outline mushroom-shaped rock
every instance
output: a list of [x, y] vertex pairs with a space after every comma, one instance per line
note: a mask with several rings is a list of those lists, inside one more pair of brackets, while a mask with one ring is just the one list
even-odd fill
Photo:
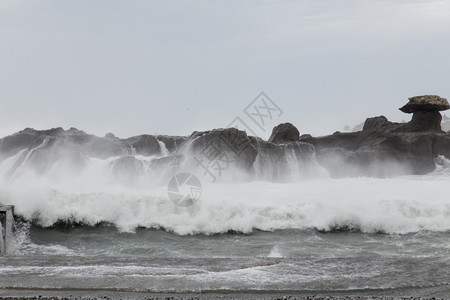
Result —
[[282, 123], [284, 124], [280, 124], [273, 128], [272, 134], [268, 140], [268, 142], [276, 144], [281, 144], [294, 141], [299, 141], [299, 132], [297, 128], [293, 125], [290, 123]]
[[439, 111], [450, 109], [450, 105], [446, 99], [436, 95], [426, 95], [422, 96], [418, 96], [409, 98], [409, 103], [399, 109], [406, 113], [413, 113], [412, 120], [403, 126], [402, 129], [405, 132], [422, 132], [429, 131], [442, 132], [441, 127], [441, 123], [442, 117]]
[[436, 95], [424, 95], [422, 96], [417, 96], [409, 98], [409, 103], [408, 103], [399, 109], [405, 113], [412, 113], [420, 111], [430, 112], [435, 111], [442, 111], [450, 109], [450, 105], [447, 99], [441, 97]]

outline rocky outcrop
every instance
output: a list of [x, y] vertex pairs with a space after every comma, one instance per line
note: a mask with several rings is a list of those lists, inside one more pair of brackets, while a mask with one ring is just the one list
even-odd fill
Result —
[[210, 162], [217, 160], [221, 161], [223, 166], [227, 168], [231, 162], [233, 167], [245, 171], [250, 171], [257, 155], [257, 150], [251, 138], [243, 131], [233, 128], [227, 128], [225, 129], [215, 129], [210, 131], [198, 132], [194, 132], [188, 139], [186, 143], [188, 149], [182, 149], [183, 152], [187, 153], [188, 157], [194, 160], [193, 164], [201, 167]]
[[333, 177], [349, 176], [370, 176], [385, 177], [406, 174], [424, 174], [434, 170], [436, 156], [443, 155], [450, 159], [450, 136], [441, 131], [440, 125], [441, 119], [440, 111], [450, 108], [447, 100], [438, 96], [420, 96], [410, 98], [409, 103], [401, 108], [402, 112], [413, 113], [412, 121], [405, 123], [396, 123], [388, 121], [386, 117], [382, 116], [367, 119], [362, 131], [349, 133], [336, 133], [330, 136], [314, 138], [310, 136], [302, 136], [300, 140], [313, 144], [316, 148], [316, 155], [318, 162], [328, 170]]
[[155, 137], [160, 141], [163, 142], [168, 152], [171, 153], [175, 152], [180, 149], [186, 141], [188, 137], [182, 136], [171, 136], [163, 135], [159, 135]]
[[[71, 128], [66, 130], [59, 127], [48, 130], [36, 130], [31, 128], [27, 128], [12, 135], [0, 139], [0, 162], [14, 155], [19, 155], [7, 174], [13, 175], [18, 167], [25, 164], [29, 167], [39, 172], [44, 172], [51, 169], [53, 165], [57, 162], [72, 170], [82, 169], [89, 157], [92, 158], [104, 159], [112, 157], [126, 157], [130, 155], [157, 156], [166, 155], [177, 146], [181, 147], [185, 139], [180, 137], [165, 137], [163, 140], [169, 144], [164, 154], [161, 146], [165, 144], [154, 136], [148, 135], [142, 135], [133, 137], [126, 139], [120, 139], [112, 134], [108, 134], [104, 137], [99, 137], [88, 134], [75, 128]], [[128, 157], [117, 162], [117, 166], [113, 168], [113, 172], [117, 170], [125, 170], [123, 173], [131, 174], [130, 169], [137, 167], [131, 163], [132, 159]], [[126, 165], [131, 166], [127, 170]]]
[[366, 119], [365, 123], [363, 124], [362, 131], [380, 130], [382, 129], [393, 124], [392, 122], [388, 121], [388, 119], [384, 116], [378, 116], [380, 117], [375, 117]]
[[[314, 157], [314, 147], [310, 144], [298, 141], [287, 139], [283, 142], [273, 143], [257, 137], [249, 136], [243, 131], [233, 128], [227, 128], [201, 132], [194, 132], [188, 139], [185, 145], [186, 149], [181, 149], [180, 154], [185, 153], [183, 167], [191, 172], [195, 170], [199, 171], [199, 175], [209, 175], [215, 181], [223, 173], [233, 176], [233, 180], [252, 179], [275, 181], [288, 181], [297, 178], [303, 178], [317, 175], [318, 166]], [[289, 132], [299, 131], [290, 123]]]
[[268, 138], [268, 143], [281, 144], [289, 142], [298, 142], [299, 140], [299, 134], [300, 136], [298, 129], [290, 123], [285, 123], [283, 124], [279, 124], [278, 126], [274, 127], [271, 135], [269, 139]]
[[[268, 141], [247, 135], [245, 131], [234, 128], [216, 129], [208, 131], [194, 132], [188, 137], [141, 135], [125, 139], [121, 139], [111, 134], [101, 137], [88, 134], [75, 128], [67, 130], [56, 128], [48, 130], [37, 130], [29, 128], [0, 140], [0, 162], [16, 154], [8, 174], [12, 175], [21, 166], [26, 165], [42, 172], [51, 169], [55, 162], [69, 164], [71, 171], [81, 167], [91, 158], [110, 159], [112, 172], [115, 177], [133, 181], [150, 169], [157, 176], [170, 179], [174, 172], [198, 170], [202, 175], [222, 172], [231, 168], [237, 171], [241, 171], [251, 178], [274, 180], [282, 180], [294, 175], [308, 174], [309, 170], [318, 170], [313, 166], [317, 162], [334, 177], [351, 176], [368, 176], [385, 177], [406, 174], [424, 174], [435, 169], [435, 160], [440, 154], [450, 159], [450, 135], [441, 130], [441, 111], [450, 108], [447, 100], [438, 96], [421, 96], [410, 98], [410, 102], [400, 109], [413, 115], [410, 122], [400, 123], [390, 122], [384, 115], [366, 119], [362, 131], [345, 133], [337, 132], [329, 136], [315, 137], [308, 135], [299, 136], [299, 131], [290, 123], [281, 124], [275, 127]], [[149, 156], [149, 158], [136, 157], [136, 155]], [[240, 172], [228, 172], [235, 174]]]
[[436, 95], [425, 95], [423, 96], [418, 96], [409, 98], [409, 102], [407, 104], [400, 108], [401, 111], [407, 113], [413, 113], [412, 119], [409, 123], [404, 126], [404, 131], [413, 132], [428, 131], [432, 131], [441, 132], [441, 127], [442, 115], [438, 112], [450, 109], [450, 105], [447, 100]]
[[127, 144], [131, 146], [134, 150], [136, 154], [146, 156], [162, 155], [162, 151], [161, 146], [158, 140], [155, 136], [144, 134], [146, 135], [142, 135], [129, 138], [125, 140]]

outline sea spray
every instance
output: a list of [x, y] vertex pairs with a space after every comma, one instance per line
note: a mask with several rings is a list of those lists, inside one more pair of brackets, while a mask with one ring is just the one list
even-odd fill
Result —
[[11, 203], [16, 205], [17, 213], [43, 226], [51, 226], [59, 221], [81, 223], [93, 226], [101, 222], [113, 224], [121, 231], [132, 232], [138, 227], [151, 228], [161, 228], [181, 235], [192, 234], [213, 234], [231, 231], [249, 233], [258, 230], [269, 231], [283, 229], [314, 229], [326, 231], [348, 229], [371, 233], [375, 232], [398, 233], [418, 232], [423, 230], [438, 231], [450, 231], [450, 204], [447, 191], [448, 181], [438, 180], [422, 176], [393, 179], [354, 178], [350, 179], [322, 179], [310, 180], [299, 183], [278, 183], [254, 182], [227, 184], [204, 184], [201, 201], [198, 205], [190, 208], [181, 208], [174, 205], [167, 197], [167, 191], [165, 187], [152, 188], [139, 190], [111, 186], [106, 189], [75, 191], [61, 187], [57, 190], [46, 187], [44, 182], [36, 182], [25, 189], [15, 188], [15, 185], [0, 188], [0, 192], [10, 188]]
[[167, 148], [165, 143], [162, 141], [158, 139], [157, 140], [160, 146], [161, 150], [161, 156], [168, 156], [169, 154], [169, 152]]
[[309, 144], [298, 142], [293, 142], [288, 144], [274, 145], [268, 145], [262, 142], [258, 142], [258, 150], [254, 165], [256, 180], [262, 180], [280, 182], [291, 182], [309, 179], [327, 177], [326, 173], [319, 165], [316, 160], [314, 155], [315, 151], [313, 146]]
[[[45, 140], [0, 162], [0, 176], [7, 180], [0, 180], [0, 194], [6, 202], [15, 205], [19, 215], [42, 226], [51, 226], [58, 222], [80, 223], [92, 226], [102, 222], [115, 225], [120, 231], [133, 232], [139, 227], [164, 229], [181, 235], [192, 234], [212, 234], [228, 232], [240, 232], [249, 233], [257, 230], [302, 229], [314, 229], [326, 231], [346, 229], [370, 232], [405, 233], [425, 230], [440, 231], [450, 230], [449, 216], [450, 210], [447, 188], [450, 177], [445, 162], [439, 169], [441, 175], [407, 176], [388, 179], [360, 178], [330, 179], [316, 162], [314, 148], [308, 144], [297, 142], [281, 145], [270, 144], [258, 139], [252, 139], [249, 163], [248, 172], [241, 176], [242, 169], [233, 165], [213, 184], [196, 162], [208, 141], [203, 132], [193, 136], [177, 151], [167, 156], [122, 155], [103, 157], [92, 157], [82, 153], [79, 168], [75, 168], [71, 155], [51, 156], [42, 147], [49, 145]], [[167, 196], [167, 184], [176, 172], [195, 172], [202, 182], [203, 194], [198, 205], [190, 208], [181, 208], [174, 205]], [[40, 170], [33, 168], [38, 149], [49, 155], [45, 161], [51, 165]]]

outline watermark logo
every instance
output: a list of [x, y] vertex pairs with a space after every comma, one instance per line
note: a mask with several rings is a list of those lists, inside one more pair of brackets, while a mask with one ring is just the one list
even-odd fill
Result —
[[244, 109], [245, 114], [264, 132], [266, 131], [267, 123], [268, 121], [272, 121], [275, 117], [280, 117], [283, 113], [283, 112], [274, 101], [269, 98], [263, 91]]
[[[243, 154], [252, 144], [251, 140], [248, 136], [259, 137], [258, 133], [263, 135], [268, 132], [277, 120], [283, 113], [280, 107], [264, 92], [260, 92], [255, 99], [247, 105], [239, 115], [238, 115], [226, 126], [227, 130], [221, 131], [217, 137], [208, 141], [201, 151], [196, 153], [193, 159], [195, 168], [201, 169], [202, 175], [210, 177], [211, 182], [215, 182], [225, 171], [229, 170], [231, 165], [239, 162]], [[168, 186], [168, 193], [170, 200], [179, 206], [189, 206], [195, 204], [199, 200], [202, 190], [199, 179], [190, 173], [180, 173], [171, 179]], [[183, 157], [177, 156], [171, 163], [177, 170], [180, 166], [180, 161]]]
[[188, 207], [196, 204], [199, 200], [201, 196], [202, 192], [202, 188], [200, 180], [194, 175], [190, 173], [179, 173], [174, 176], [170, 181], [167, 189], [169, 198], [175, 205], [183, 207]]
[[[226, 130], [221, 132], [219, 136], [220, 139], [224, 142], [226, 146], [238, 156], [239, 156], [251, 145], [251, 141], [249, 140], [247, 136], [240, 133], [239, 130], [245, 130], [232, 126], [227, 126], [228, 129], [231, 128], [235, 128], [236, 130]], [[234, 119], [237, 120], [241, 120], [238, 118]], [[257, 134], [253, 134], [254, 137]]]
[[[280, 107], [265, 93], [261, 91], [256, 98], [245, 107], [242, 114], [235, 117], [226, 127], [229, 130], [224, 130], [219, 134], [219, 138], [208, 143], [205, 147], [194, 159], [196, 162], [196, 167], [200, 167], [203, 171], [204, 176], [209, 176], [213, 182], [222, 175], [223, 171], [228, 170], [231, 164], [239, 159], [244, 151], [253, 144], [247, 135], [258, 137], [257, 132], [265, 134], [269, 128], [283, 113]], [[229, 158], [230, 153], [234, 159]], [[244, 131], [248, 134], [244, 134], [240, 131]], [[231, 130], [232, 127], [236, 130]]]
[[221, 176], [223, 171], [228, 169], [233, 160], [230, 159], [227, 153], [223, 150], [224, 147], [219, 139], [214, 139], [204, 147], [197, 157], [193, 157], [196, 162], [196, 167], [201, 167], [203, 170], [203, 175], [210, 175], [212, 182], [216, 182], [216, 175]]

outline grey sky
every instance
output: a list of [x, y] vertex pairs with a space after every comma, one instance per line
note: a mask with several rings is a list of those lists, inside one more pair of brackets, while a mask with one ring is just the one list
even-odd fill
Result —
[[184, 135], [194, 131], [227, 126], [260, 91], [265, 91], [285, 112], [275, 123], [290, 121], [298, 127], [301, 133], [326, 134], [363, 121], [367, 117], [383, 114], [395, 121], [411, 118], [397, 110], [411, 96], [430, 93], [450, 98], [450, 1], [347, 1], [343, 0], [279, 1], [271, 0], [189, 1], [36, 1], [0, 0], [0, 137], [26, 127], [45, 128], [60, 126], [67, 128], [72, 126], [100, 135], [110, 131], [122, 137], [145, 133], [176, 134]]

